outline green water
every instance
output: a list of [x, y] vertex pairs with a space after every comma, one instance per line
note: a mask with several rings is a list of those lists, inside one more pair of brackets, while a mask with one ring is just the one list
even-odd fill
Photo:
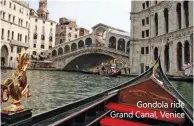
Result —
[[[33, 110], [33, 114], [37, 114], [60, 106], [68, 104], [87, 97], [91, 96], [118, 85], [124, 83], [128, 81], [133, 78], [125, 77], [115, 77], [117, 78], [106, 77], [95, 75], [90, 75], [78, 73], [65, 72], [59, 71], [44, 71], [28, 70], [27, 73], [28, 78], [28, 82], [30, 85], [30, 91], [32, 96], [30, 98], [26, 98], [23, 100], [23, 104], [28, 108], [32, 108]], [[172, 82], [173, 84], [190, 103], [193, 103], [192, 98], [193, 100], [193, 85], [189, 83], [177, 82]], [[2, 70], [1, 73], [1, 79], [2, 81], [6, 79], [8, 77], [10, 77], [13, 71], [11, 70]], [[2, 107], [6, 106], [7, 103], [2, 105]]]

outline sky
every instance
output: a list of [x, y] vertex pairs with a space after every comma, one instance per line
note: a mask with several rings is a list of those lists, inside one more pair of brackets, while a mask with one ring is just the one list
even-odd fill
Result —
[[[129, 0], [57, 0], [47, 0], [49, 13], [49, 19], [58, 22], [60, 17], [66, 17], [73, 20], [76, 20], [78, 27], [83, 27], [89, 29], [91, 32], [91, 27], [99, 23], [101, 23], [114, 27], [130, 32], [130, 19], [131, 1]], [[33, 1], [29, 1], [30, 7], [36, 10], [38, 9], [39, 4], [39, 0], [31, 0]]]

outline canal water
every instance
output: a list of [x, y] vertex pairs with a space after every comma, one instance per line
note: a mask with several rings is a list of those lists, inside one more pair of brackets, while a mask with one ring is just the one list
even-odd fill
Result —
[[[117, 78], [106, 77], [95, 75], [90, 75], [78, 73], [65, 72], [61, 71], [46, 71], [28, 70], [27, 72], [28, 82], [30, 85], [30, 91], [32, 96], [29, 98], [24, 98], [23, 103], [26, 107], [27, 108], [32, 108], [33, 110], [33, 114], [36, 114], [53, 109], [60, 106], [68, 104], [87, 97], [91, 96], [118, 85], [124, 83], [128, 81], [133, 78], [125, 77], [115, 77]], [[193, 102], [193, 87], [192, 83], [180, 82], [172, 82], [172, 83], [188, 101], [192, 104]], [[12, 70], [2, 70], [1, 73], [1, 83], [8, 77], [10, 77], [14, 71]], [[1, 106], [3, 107], [5, 106], [10, 103], [6, 103]]]

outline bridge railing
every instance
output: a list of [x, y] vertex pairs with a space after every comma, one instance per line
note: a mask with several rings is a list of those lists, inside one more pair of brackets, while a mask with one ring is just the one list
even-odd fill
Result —
[[102, 52], [109, 52], [118, 54], [123, 56], [127, 56], [128, 58], [129, 54], [129, 53], [124, 51], [118, 50], [112, 48], [106, 47], [96, 47], [92, 46], [90, 47], [82, 47], [66, 53], [61, 54], [63, 55], [58, 55], [48, 58], [51, 60], [57, 59], [63, 57], [67, 57], [79, 54], [85, 52], [92, 52], [90, 53], [95, 52], [100, 50]]

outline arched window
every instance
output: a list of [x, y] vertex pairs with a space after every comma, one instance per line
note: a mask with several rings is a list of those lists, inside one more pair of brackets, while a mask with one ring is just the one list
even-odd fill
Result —
[[18, 32], [18, 41], [20, 41], [20, 34]]
[[118, 41], [118, 50], [125, 51], [125, 40], [122, 38], [121, 37]]
[[158, 48], [156, 46], [154, 49], [154, 60], [157, 60], [158, 56]]
[[37, 39], [37, 33], [34, 33], [34, 34], [33, 38], [36, 39]]
[[71, 37], [71, 33], [70, 34], [69, 32], [68, 37]]
[[111, 36], [109, 40], [109, 45], [108, 46], [109, 48], [113, 48], [116, 49], [116, 38], [113, 36]]
[[170, 68], [170, 63], [169, 59], [170, 61], [169, 52], [169, 44], [167, 44], [165, 45], [164, 56], [164, 62], [166, 63], [164, 63], [166, 71], [168, 72]]
[[176, 9], [177, 13], [178, 27], [180, 30], [181, 28], [181, 22], [182, 24], [181, 19], [181, 3], [178, 3]]
[[1, 66], [5, 66], [9, 64], [7, 64], [8, 62], [8, 56], [9, 54], [8, 49], [6, 45], [3, 45], [1, 48]]
[[156, 12], [154, 17], [155, 23], [155, 31], [157, 37], [158, 34], [158, 14]]
[[90, 46], [92, 45], [92, 39], [91, 38], [87, 38], [85, 41], [85, 45]]
[[63, 39], [60, 39], [60, 44], [63, 43]]
[[54, 50], [52, 52], [52, 57], [57, 56], [57, 52], [58, 51]]
[[184, 55], [185, 63], [190, 63], [190, 46], [188, 41], [185, 41], [184, 46]]
[[70, 48], [69, 45], [66, 45], [64, 51], [65, 49], [65, 53], [66, 53], [70, 52]]
[[177, 44], [177, 64], [178, 70], [180, 70], [181, 72], [182, 68], [182, 44], [183, 43], [179, 42]]
[[189, 25], [189, 8], [188, 4], [189, 6], [189, 1], [184, 1], [183, 4], [184, 8], [185, 20], [186, 27], [190, 26]]
[[82, 40], [81, 39], [78, 43], [78, 48], [80, 48], [84, 47], [84, 41]]
[[62, 55], [63, 53], [63, 48], [60, 47], [58, 50], [58, 55]]
[[4, 29], [2, 27], [1, 38], [2, 40], [4, 37]]
[[168, 9], [166, 8], [164, 9], [164, 13], [165, 27], [166, 33], [168, 33], [169, 27], [169, 22]]
[[36, 55], [37, 53], [38, 52], [34, 51], [33, 50], [32, 55]]
[[22, 41], [22, 34], [20, 34], [20, 41]]
[[74, 43], [72, 44], [71, 45], [71, 51], [73, 51], [77, 49], [77, 45]]
[[10, 34], [10, 30], [8, 30], [7, 39], [8, 40], [9, 40]]
[[128, 41], [127, 44], [127, 51], [129, 54], [130, 50], [130, 41]]

